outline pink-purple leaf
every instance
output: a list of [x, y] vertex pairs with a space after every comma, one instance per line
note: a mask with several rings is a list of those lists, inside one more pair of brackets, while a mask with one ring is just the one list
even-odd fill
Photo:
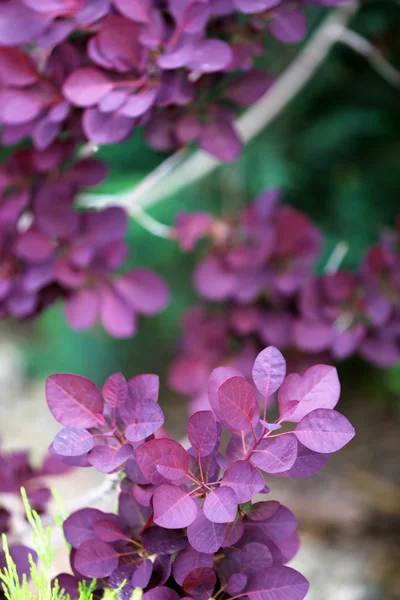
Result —
[[264, 480], [257, 468], [247, 461], [237, 461], [229, 466], [225, 473], [221, 483], [225, 486], [229, 487], [234, 491], [238, 503], [241, 504], [249, 501], [264, 488]]
[[129, 444], [124, 444], [118, 448], [102, 445], [95, 446], [88, 456], [89, 463], [102, 473], [111, 473], [121, 467], [132, 455], [132, 446]]
[[196, 502], [190, 497], [189, 493], [174, 485], [170, 484], [163, 484], [156, 488], [153, 498], [154, 522], [165, 529], [178, 529], [186, 527], [193, 523], [196, 517], [198, 510]]
[[119, 554], [113, 547], [102, 541], [98, 540], [87, 540], [78, 549], [74, 557], [74, 566], [77, 571], [85, 577], [96, 578], [101, 578], [109, 576], [117, 568], [119, 561]]
[[66, 80], [63, 86], [63, 93], [66, 99], [76, 106], [83, 107], [89, 107], [96, 104], [107, 94], [113, 89], [113, 84], [106, 74], [92, 67], [84, 67], [73, 72]]
[[193, 414], [190, 418], [188, 424], [188, 437], [192, 446], [201, 457], [209, 455], [213, 450], [216, 444], [218, 438], [216, 422], [212, 411], [200, 411]]
[[144, 375], [139, 375], [129, 380], [128, 383], [129, 391], [134, 401], [139, 402], [145, 399], [150, 399], [156, 402], [158, 401], [159, 389], [159, 378], [157, 375], [149, 374], [142, 374]]
[[218, 391], [222, 384], [232, 377], [243, 377], [239, 370], [232, 367], [218, 367], [212, 371], [208, 381], [208, 398], [212, 409], [216, 418], [224, 428], [228, 427], [221, 410], [218, 395]]
[[97, 426], [99, 422], [98, 414], [103, 412], [104, 402], [100, 391], [94, 383], [85, 377], [65, 373], [52, 375], [46, 380], [46, 398], [48, 406], [54, 418], [61, 424], [67, 427], [71, 427], [88, 428]]
[[132, 413], [131, 421], [126, 430], [125, 433], [127, 440], [133, 442], [137, 442], [143, 440], [156, 431], [164, 424], [164, 416], [162, 411], [158, 404], [152, 400], [146, 399], [134, 406]]
[[318, 408], [333, 409], [336, 405], [339, 399], [340, 393], [340, 385], [336, 368], [326, 365], [315, 365], [308, 369], [303, 376], [296, 374], [289, 375], [284, 381], [279, 391], [278, 398], [280, 413], [283, 416], [288, 403], [294, 401], [299, 401], [300, 403], [294, 413], [286, 417], [288, 421], [294, 422], [298, 422], [308, 413]]
[[79, 429], [74, 427], [70, 427], [62, 430], [57, 434], [53, 442], [53, 449], [58, 455], [70, 457], [73, 456], [80, 456], [93, 449], [94, 443], [93, 437], [89, 432], [84, 429]]
[[182, 478], [188, 470], [189, 461], [189, 457], [185, 449], [177, 442], [168, 438], [159, 438], [147, 442], [136, 451], [136, 458], [143, 475], [148, 479], [150, 483], [157, 484], [162, 483], [166, 479], [177, 480]]
[[305, 446], [311, 450], [322, 453], [330, 453], [338, 451], [350, 441], [354, 437], [355, 433], [354, 427], [351, 424], [342, 414], [334, 410], [320, 408], [308, 413], [300, 422], [297, 426], [294, 432], [298, 440]]
[[309, 584], [305, 578], [299, 573], [291, 568], [283, 566], [275, 566], [259, 572], [253, 576], [246, 590], [247, 597], [251, 600], [289, 600], [303, 600], [308, 592]]
[[123, 15], [136, 22], [143, 23], [150, 23], [150, 15], [153, 4], [152, 0], [113, 0], [116, 7]]
[[268, 438], [263, 440], [258, 444], [257, 448], [251, 456], [250, 461], [266, 473], [275, 474], [285, 472], [291, 468], [295, 462], [297, 457], [297, 442], [296, 437], [292, 434], [284, 435], [272, 439]]
[[236, 519], [238, 502], [234, 492], [231, 488], [222, 485], [207, 495], [203, 505], [203, 510], [206, 518], [214, 523], [227, 523], [232, 522]]
[[229, 425], [230, 430], [248, 431], [252, 425], [253, 417], [259, 409], [253, 388], [250, 383], [246, 381], [243, 377], [232, 377], [222, 384], [218, 391], [218, 396], [220, 408], [224, 418]]
[[119, 294], [131, 308], [141, 314], [149, 315], [153, 315], [158, 313], [165, 308], [169, 300], [169, 290], [164, 280], [153, 272], [147, 269], [135, 269], [122, 276], [115, 282], [115, 286]]
[[273, 346], [270, 346], [258, 354], [255, 361], [252, 374], [254, 382], [257, 388], [262, 395], [267, 398], [268, 397], [278, 390], [286, 374], [286, 362], [283, 356], [279, 350]]
[[102, 389], [102, 392], [105, 399], [110, 406], [115, 407], [123, 404], [127, 401], [128, 395], [128, 386], [124, 376], [120, 373], [116, 373], [109, 377], [106, 381]]

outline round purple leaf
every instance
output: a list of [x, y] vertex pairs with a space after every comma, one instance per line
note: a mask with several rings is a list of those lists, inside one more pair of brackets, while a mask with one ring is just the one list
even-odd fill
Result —
[[125, 432], [126, 437], [128, 441], [135, 442], [141, 441], [143, 440], [156, 431], [164, 424], [164, 415], [161, 409], [157, 403], [150, 399], [146, 399], [133, 407], [131, 421]]
[[282, 354], [277, 348], [270, 346], [259, 353], [255, 361], [252, 374], [254, 382], [257, 388], [262, 395], [267, 398], [268, 397], [278, 390], [286, 374], [286, 362]]
[[212, 452], [216, 444], [218, 438], [216, 422], [212, 411], [200, 411], [193, 414], [190, 418], [188, 424], [188, 437], [191, 444], [198, 454], [200, 456], [207, 456]]
[[225, 486], [229, 486], [234, 492], [239, 504], [245, 503], [249, 501], [265, 487], [264, 479], [256, 467], [247, 461], [237, 461], [229, 466], [224, 475], [221, 483]]
[[229, 430], [235, 430], [245, 431], [250, 429], [254, 415], [259, 410], [253, 387], [242, 377], [232, 377], [220, 386], [218, 392], [219, 406], [225, 421], [229, 424]]
[[62, 429], [58, 434], [57, 434], [53, 442], [53, 449], [58, 455], [70, 457], [71, 456], [80, 456], [93, 449], [94, 443], [93, 437], [89, 432], [84, 429], [80, 429], [73, 427]]
[[305, 446], [311, 450], [322, 453], [330, 453], [338, 451], [350, 441], [354, 437], [355, 433], [354, 427], [351, 424], [342, 414], [336, 411], [322, 408], [313, 411], [305, 416], [297, 426], [294, 433], [299, 441]]
[[113, 547], [102, 541], [98, 540], [87, 540], [78, 548], [74, 557], [74, 566], [77, 571], [86, 577], [97, 578], [101, 578], [109, 576], [118, 567], [119, 559], [119, 554]]
[[214, 523], [229, 523], [236, 519], [238, 502], [235, 493], [230, 487], [221, 486], [209, 493], [204, 501], [203, 508], [204, 513], [208, 520], [212, 521]]
[[251, 462], [265, 472], [272, 474], [285, 472], [291, 468], [295, 462], [297, 457], [297, 442], [296, 437], [292, 434], [287, 434], [273, 439], [269, 438], [262, 440], [250, 458]]
[[46, 380], [46, 398], [49, 409], [55, 419], [61, 424], [67, 427], [71, 427], [88, 428], [98, 426], [99, 422], [98, 414], [103, 412], [104, 402], [99, 388], [91, 381], [84, 377], [65, 373], [52, 375]]
[[196, 502], [189, 496], [189, 493], [174, 485], [170, 484], [163, 484], [156, 488], [153, 498], [154, 522], [165, 529], [177, 529], [187, 527], [195, 520], [198, 510]]

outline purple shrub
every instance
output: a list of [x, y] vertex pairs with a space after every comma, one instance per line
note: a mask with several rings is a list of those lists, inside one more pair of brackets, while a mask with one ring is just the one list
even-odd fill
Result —
[[[116, 588], [125, 581], [120, 598], [129, 596], [135, 586], [144, 589], [144, 598], [185, 597], [204, 598], [220, 592], [224, 598], [248, 597], [302, 600], [308, 591], [308, 583], [301, 574], [286, 565], [298, 551], [297, 522], [295, 516], [278, 502], [263, 499], [269, 492], [264, 476], [308, 477], [322, 468], [331, 454], [346, 445], [354, 436], [354, 429], [347, 419], [335, 410], [340, 394], [340, 386], [335, 368], [317, 364], [302, 377], [293, 374], [285, 378], [286, 366], [284, 358], [276, 348], [270, 346], [258, 356], [254, 365], [254, 378], [260, 395], [258, 400], [253, 387], [240, 372], [222, 367], [212, 372], [209, 381], [209, 400], [212, 410], [194, 412], [188, 423], [189, 450], [169, 437], [163, 428], [164, 418], [158, 403], [158, 378], [154, 375], [141, 375], [127, 382], [121, 374], [110, 376], [101, 392], [95, 384], [83, 377], [67, 374], [52, 375], [47, 382], [46, 395], [49, 408], [56, 420], [65, 427], [55, 438], [51, 450], [59, 459], [111, 473], [121, 472], [119, 503], [116, 515], [85, 507], [72, 514], [64, 523], [64, 533], [72, 547], [71, 564], [76, 578], [98, 578], [103, 587]], [[267, 421], [267, 399], [279, 389], [279, 417], [273, 424]], [[221, 455], [221, 434], [225, 429], [229, 437], [226, 453]]]
[[252, 204], [246, 206], [236, 220], [221, 220], [204, 213], [182, 213], [176, 217], [175, 236], [182, 250], [191, 252], [200, 238], [207, 237], [209, 241], [208, 249], [195, 268], [193, 282], [199, 296], [213, 304], [193, 308], [182, 318], [183, 334], [180, 346], [180, 355], [170, 367], [169, 383], [176, 391], [191, 396], [194, 409], [209, 407], [206, 393], [208, 371], [222, 363], [243, 371], [247, 377], [251, 377], [251, 367], [257, 353], [266, 343], [294, 351], [290, 368], [306, 369], [318, 357], [336, 361], [344, 359], [357, 352], [375, 365], [386, 368], [396, 363], [400, 355], [400, 333], [399, 224], [395, 232], [385, 235], [381, 243], [370, 249], [359, 271], [354, 273], [339, 268], [336, 273], [316, 275], [314, 270], [322, 248], [322, 235], [306, 216], [293, 208], [279, 205], [280, 193], [274, 189], [266, 192]]

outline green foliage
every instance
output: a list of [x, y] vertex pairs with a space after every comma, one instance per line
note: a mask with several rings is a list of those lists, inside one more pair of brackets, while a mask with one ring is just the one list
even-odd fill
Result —
[[[39, 558], [36, 565], [31, 556], [29, 557], [30, 567], [30, 583], [25, 575], [20, 579], [17, 573], [17, 568], [10, 554], [6, 535], [2, 535], [2, 544], [6, 559], [6, 567], [0, 573], [0, 580], [6, 600], [70, 600], [70, 596], [60, 587], [56, 580], [53, 584], [50, 574], [54, 559], [54, 552], [51, 541], [51, 527], [44, 528], [38, 513], [31, 508], [24, 488], [21, 488], [21, 494], [28, 522], [32, 529], [32, 543]], [[79, 600], [93, 600], [93, 594], [96, 588], [96, 579], [88, 584], [84, 581], [79, 583]], [[118, 593], [126, 583], [124, 581], [118, 590], [106, 590], [103, 596], [104, 600], [111, 600], [117, 598]], [[65, 517], [61, 508], [60, 514], [55, 523], [60, 524]], [[60, 510], [61, 506], [58, 494], [53, 492]]]

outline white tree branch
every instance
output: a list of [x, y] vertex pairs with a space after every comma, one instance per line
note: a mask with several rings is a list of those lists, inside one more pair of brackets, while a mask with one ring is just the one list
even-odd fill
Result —
[[349, 29], [346, 28], [341, 31], [339, 41], [343, 43], [367, 59], [379, 75], [391, 85], [400, 88], [400, 71], [394, 68], [380, 51], [369, 41], [359, 34]]
[[[240, 117], [236, 120], [236, 127], [244, 144], [251, 140], [275, 119], [312, 77], [318, 68], [323, 62], [334, 44], [341, 39], [349, 21], [358, 9], [358, 2], [341, 7], [332, 12], [310, 40], [306, 46], [276, 81], [267, 93]], [[146, 208], [188, 187], [216, 169], [222, 163], [203, 151], [198, 150], [182, 162], [182, 150], [172, 155], [130, 192], [115, 195], [87, 194], [81, 196], [80, 201], [82, 205], [101, 207], [117, 204], [126, 208], [129, 213], [135, 216], [136, 207]]]

